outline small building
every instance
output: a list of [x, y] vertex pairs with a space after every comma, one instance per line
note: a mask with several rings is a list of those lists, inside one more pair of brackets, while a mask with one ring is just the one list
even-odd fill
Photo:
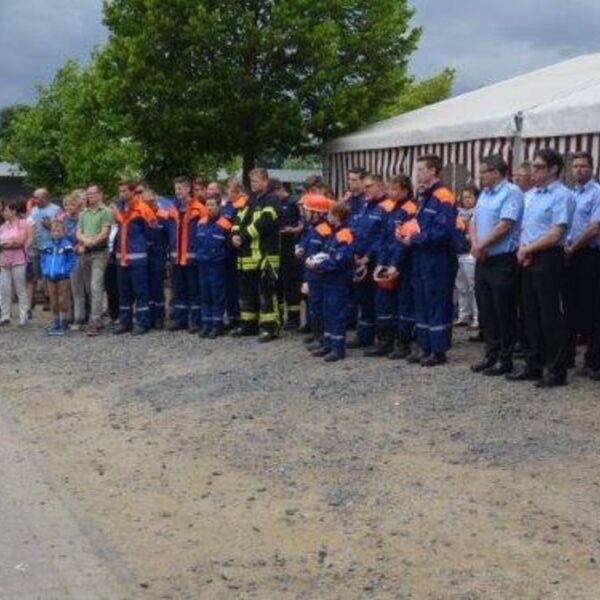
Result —
[[14, 198], [23, 197], [27, 195], [27, 189], [25, 185], [25, 173], [18, 166], [5, 162], [0, 162], [0, 199], [5, 200], [9, 200]]
[[587, 151], [593, 155], [598, 176], [600, 159], [600, 52], [568, 60], [472, 91], [371, 125], [357, 132], [334, 140], [325, 146], [325, 173], [337, 193], [343, 191], [349, 167], [359, 166], [388, 178], [401, 172], [415, 178], [417, 159], [420, 155], [434, 153], [442, 157], [445, 166], [444, 181], [456, 189], [469, 180], [477, 180], [480, 158], [492, 154], [501, 154], [511, 165], [518, 165], [524, 160], [531, 160], [536, 150], [545, 147], [553, 148], [568, 157], [575, 151]]

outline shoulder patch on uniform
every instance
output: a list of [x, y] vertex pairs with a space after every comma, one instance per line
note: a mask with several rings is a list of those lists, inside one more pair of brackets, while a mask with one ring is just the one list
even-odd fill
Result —
[[433, 196], [441, 202], [454, 205], [455, 201], [455, 196], [448, 188], [442, 187], [434, 191]]
[[220, 227], [227, 231], [231, 230], [232, 226], [231, 222], [227, 219], [226, 218], [221, 216], [216, 222]]
[[323, 222], [316, 226], [315, 229], [316, 232], [323, 237], [327, 237], [327, 236], [331, 235], [332, 231], [330, 225], [327, 223]]
[[409, 200], [402, 205], [402, 208], [407, 214], [408, 215], [412, 217], [417, 214], [417, 208], [416, 204], [412, 201]]
[[344, 228], [339, 230], [336, 234], [336, 240], [341, 243], [350, 244], [353, 242], [353, 236], [349, 228]]
[[385, 213], [389, 213], [393, 211], [396, 205], [396, 203], [389, 199], [385, 199], [387, 200], [384, 200], [379, 203], [379, 207], [383, 209]]

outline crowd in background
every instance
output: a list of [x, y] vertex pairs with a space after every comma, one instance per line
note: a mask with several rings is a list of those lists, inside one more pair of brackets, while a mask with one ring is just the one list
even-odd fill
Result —
[[[43, 187], [26, 202], [5, 202], [0, 229], [0, 325], [10, 323], [13, 295], [17, 297], [19, 325], [25, 326], [32, 315], [35, 299], [41, 291], [52, 318], [47, 334], [57, 337], [78, 329], [93, 337], [100, 334], [110, 320], [115, 335], [142, 335], [153, 329], [182, 330], [214, 339], [229, 331], [232, 336], [257, 336], [261, 343], [277, 338], [281, 329], [305, 332], [308, 351], [330, 363], [345, 358], [347, 348], [362, 348], [366, 357], [383, 357], [433, 367], [446, 363], [454, 326], [473, 328], [472, 340], [484, 342], [483, 359], [471, 367], [473, 372], [518, 381], [535, 380], [538, 387], [565, 385], [568, 369], [575, 366], [577, 344], [587, 345], [578, 374], [600, 381], [600, 186], [592, 179], [593, 159], [584, 152], [571, 157], [572, 190], [561, 182], [565, 158], [547, 148], [512, 173], [503, 158], [491, 155], [480, 160], [479, 185], [467, 184], [457, 199], [439, 178], [443, 165], [436, 155], [420, 157], [415, 182], [402, 173], [388, 181], [357, 166], [349, 171], [347, 193], [337, 200], [321, 177], [312, 177], [293, 195], [262, 168], [250, 172], [248, 189], [232, 178], [223, 193], [219, 183], [179, 176], [174, 182], [172, 197], [159, 196], [143, 181], [119, 181], [117, 195], [107, 203], [98, 185], [75, 191], [57, 203]], [[512, 360], [521, 355], [525, 363], [516, 369]], [[347, 331], [356, 332], [347, 342]]]

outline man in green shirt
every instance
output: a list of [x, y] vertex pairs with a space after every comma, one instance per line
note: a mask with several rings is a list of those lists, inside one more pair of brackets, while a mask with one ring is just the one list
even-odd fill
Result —
[[103, 326], [101, 319], [105, 289], [104, 278], [108, 257], [108, 239], [113, 217], [111, 212], [104, 204], [102, 191], [98, 185], [92, 185], [86, 189], [87, 208], [80, 215], [77, 232], [77, 237], [80, 254], [81, 265], [86, 291], [90, 296], [91, 304], [91, 311], [87, 334], [91, 336], [97, 335]]

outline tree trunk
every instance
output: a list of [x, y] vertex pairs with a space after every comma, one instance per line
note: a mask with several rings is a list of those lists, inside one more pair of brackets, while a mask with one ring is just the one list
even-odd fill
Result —
[[243, 183], [246, 188], [249, 188], [249, 174], [256, 166], [256, 156], [254, 150], [245, 149], [243, 153]]

